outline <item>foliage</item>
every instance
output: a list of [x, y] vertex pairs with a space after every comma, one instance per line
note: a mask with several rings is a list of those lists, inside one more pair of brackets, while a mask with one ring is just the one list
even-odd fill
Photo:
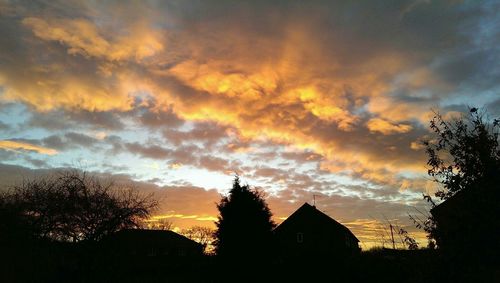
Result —
[[14, 187], [1, 197], [2, 207], [24, 221], [25, 227], [29, 227], [30, 233], [36, 238], [76, 242], [84, 240], [99, 240], [103, 237], [120, 229], [136, 227], [140, 224], [140, 220], [149, 216], [152, 209], [157, 206], [157, 202], [149, 195], [143, 195], [129, 188], [121, 188], [116, 186], [111, 182], [104, 184], [96, 177], [75, 170], [61, 173], [57, 175], [25, 181], [19, 186]]
[[[473, 190], [480, 199], [484, 199], [483, 194], [487, 191], [495, 188], [500, 172], [500, 158], [499, 135], [500, 120], [494, 119], [492, 123], [488, 123], [484, 113], [475, 108], [471, 108], [468, 115], [447, 121], [437, 112], [430, 122], [430, 128], [434, 133], [434, 139], [423, 141], [429, 159], [427, 163], [429, 167], [428, 173], [436, 182], [442, 185], [441, 189], [434, 195], [442, 200], [448, 200], [462, 190]], [[423, 220], [415, 216], [410, 216], [418, 228], [422, 228], [428, 233], [429, 247], [434, 248], [437, 243], [442, 244], [443, 239], [435, 219], [432, 215], [420, 213], [427, 217]], [[491, 208], [487, 206], [482, 209], [477, 199], [468, 199], [468, 211], [475, 211], [469, 216], [479, 218], [483, 214], [487, 215]], [[434, 208], [436, 204], [430, 195], [424, 195], [424, 199]], [[475, 222], [475, 220], [467, 218], [460, 221], [467, 222]], [[476, 230], [480, 227], [480, 223], [476, 223]]]
[[[430, 213], [424, 213], [420, 211], [419, 212], [421, 216], [425, 216], [421, 218], [416, 215], [414, 215], [408, 214], [409, 217], [414, 223], [417, 229], [422, 229], [428, 234], [426, 235], [428, 242], [428, 248], [433, 249], [436, 247], [436, 241], [439, 237], [438, 233], [437, 232], [436, 222], [433, 217]], [[428, 197], [429, 196], [424, 196], [424, 198]], [[432, 201], [432, 199], [429, 200]]]
[[418, 244], [414, 237], [402, 226], [395, 221], [385, 218], [386, 226], [381, 222], [380, 226], [376, 229], [379, 232], [378, 237], [381, 244], [380, 248], [385, 248], [385, 244], [390, 244], [391, 248], [396, 249], [406, 249], [413, 250], [418, 249]]
[[401, 228], [398, 230], [398, 234], [402, 237], [403, 244], [404, 243], [409, 250], [414, 250], [418, 249], [418, 244], [415, 239], [415, 238], [410, 235], [406, 229]]
[[272, 231], [275, 225], [271, 218], [272, 214], [260, 192], [250, 189], [248, 185], [240, 185], [240, 181], [238, 176], [236, 176], [228, 196], [223, 197], [217, 207], [220, 214], [216, 223], [217, 229], [215, 233], [215, 245], [216, 253], [221, 256], [234, 257], [243, 257], [262, 256], [270, 251], [272, 238]]
[[438, 191], [435, 195], [442, 200], [446, 200], [462, 189], [468, 188], [483, 180], [499, 174], [500, 162], [500, 150], [498, 138], [499, 134], [500, 121], [496, 118], [491, 125], [485, 121], [484, 115], [476, 108], [471, 108], [468, 117], [464, 117], [450, 121], [446, 121], [439, 113], [435, 113], [435, 115], [430, 122], [430, 127], [437, 139], [433, 141], [429, 140], [423, 142], [430, 160], [426, 164], [430, 166], [428, 173], [437, 182], [443, 185], [443, 190]]

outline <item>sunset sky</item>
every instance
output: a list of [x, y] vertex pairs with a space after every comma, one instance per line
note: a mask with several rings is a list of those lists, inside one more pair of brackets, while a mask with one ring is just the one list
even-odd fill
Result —
[[426, 156], [420, 142], [431, 134], [428, 125], [432, 108], [447, 117], [455, 117], [471, 106], [483, 107], [493, 116], [500, 116], [500, 3], [496, 1], [370, 1], [80, 1], [76, 0], [16, 1], [0, 0], [0, 186], [7, 187], [25, 178], [66, 168], [76, 168], [93, 172], [156, 194], [162, 203], [155, 215], [170, 219], [178, 229], [195, 225], [212, 226], [217, 213], [215, 204], [229, 189], [236, 172], [244, 182], [263, 191], [278, 223], [315, 195], [318, 208], [350, 228], [366, 248], [380, 243], [379, 226], [388, 219], [405, 226], [425, 245], [425, 234], [413, 227], [406, 214], [427, 209], [421, 193], [436, 191], [436, 185], [427, 177]]

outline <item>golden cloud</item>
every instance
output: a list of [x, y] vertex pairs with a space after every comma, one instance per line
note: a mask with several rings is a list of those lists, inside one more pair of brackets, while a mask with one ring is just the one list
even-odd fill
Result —
[[413, 128], [409, 125], [401, 124], [397, 124], [391, 123], [383, 119], [377, 118], [372, 118], [366, 124], [368, 128], [371, 132], [379, 132], [386, 135], [390, 134], [399, 133], [404, 133], [408, 132]]
[[8, 140], [0, 140], [0, 148], [3, 149], [16, 151], [19, 150], [32, 151], [40, 154], [53, 155], [57, 154], [58, 153], [56, 150], [24, 142]]
[[134, 26], [133, 30], [126, 32], [131, 34], [114, 36], [113, 41], [106, 40], [98, 29], [95, 24], [85, 19], [69, 19], [47, 20], [35, 17], [24, 18], [22, 23], [31, 29], [36, 36], [44, 40], [60, 42], [68, 47], [68, 53], [73, 55], [78, 54], [88, 57], [103, 57], [111, 61], [127, 60], [134, 59], [138, 61], [154, 55], [162, 51], [164, 47], [161, 41], [161, 37], [159, 33], [155, 33], [153, 29], [149, 29], [141, 24]]

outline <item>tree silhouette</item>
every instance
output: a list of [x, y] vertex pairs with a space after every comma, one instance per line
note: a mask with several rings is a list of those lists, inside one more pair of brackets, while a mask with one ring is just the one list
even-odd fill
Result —
[[208, 254], [209, 253], [213, 252], [212, 244], [214, 240], [214, 232], [215, 232], [212, 228], [208, 227], [200, 226], [194, 226], [187, 229], [183, 229], [180, 233], [190, 239], [195, 241], [199, 243], [203, 246], [203, 251]]
[[162, 230], [173, 231], [175, 227], [173, 222], [171, 220], [164, 218], [160, 219], [151, 219], [153, 220], [148, 219], [144, 220], [139, 226], [140, 228], [145, 229], [158, 230]]
[[99, 178], [74, 170], [52, 176], [25, 181], [22, 185], [14, 187], [7, 193], [2, 195], [0, 202], [4, 213], [2, 215], [14, 219], [21, 219], [24, 227], [28, 227], [31, 234], [34, 238], [74, 242], [85, 240], [96, 241], [109, 234], [124, 228], [138, 227], [140, 220], [149, 216], [152, 209], [156, 208], [157, 202], [149, 195], [143, 195], [129, 188], [120, 188], [111, 182], [104, 184]]
[[460, 249], [462, 254], [470, 254], [470, 247], [478, 247], [471, 243], [478, 243], [482, 241], [490, 242], [498, 248], [498, 242], [495, 238], [495, 232], [500, 228], [498, 199], [500, 191], [498, 185], [500, 177], [499, 119], [494, 119], [491, 124], [486, 121], [485, 114], [475, 108], [471, 108], [468, 116], [446, 121], [438, 112], [430, 122], [430, 127], [434, 134], [435, 138], [424, 142], [429, 159], [427, 163], [430, 167], [427, 173], [443, 187], [434, 195], [445, 202], [437, 206], [431, 196], [423, 196], [432, 205], [431, 215], [426, 221], [418, 221], [412, 218], [418, 226], [428, 232], [428, 237], [433, 238], [441, 248], [446, 248], [456, 254]]
[[436, 140], [428, 140], [424, 141], [424, 145], [429, 158], [427, 163], [430, 167], [428, 173], [437, 182], [443, 185], [443, 190], [437, 191], [436, 196], [443, 200], [446, 200], [461, 190], [471, 188], [482, 182], [493, 179], [500, 173], [500, 149], [498, 140], [500, 123], [496, 118], [491, 125], [484, 121], [484, 114], [480, 112], [477, 108], [471, 108], [468, 117], [447, 121], [437, 112], [430, 122], [430, 128], [434, 132]]
[[217, 206], [220, 214], [216, 223], [217, 229], [215, 233], [215, 248], [217, 255], [227, 258], [249, 258], [262, 257], [270, 252], [272, 237], [272, 231], [275, 225], [271, 218], [272, 214], [260, 192], [250, 189], [248, 185], [241, 185], [238, 175], [236, 176], [228, 196], [222, 198], [220, 202]]

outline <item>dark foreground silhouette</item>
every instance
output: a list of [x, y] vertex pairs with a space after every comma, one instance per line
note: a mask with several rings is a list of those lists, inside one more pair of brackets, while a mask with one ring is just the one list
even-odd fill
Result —
[[[216, 256], [203, 255], [203, 246], [173, 231], [134, 229], [123, 229], [98, 241], [83, 241], [75, 243], [17, 236], [1, 242], [2, 251], [1, 276], [2, 282], [289, 282], [449, 282], [497, 282], [500, 277], [500, 272], [495, 245], [458, 248], [407, 250], [376, 249], [365, 252], [359, 252], [356, 237], [345, 227], [312, 206], [306, 203], [273, 231], [273, 239], [266, 249], [259, 249], [261, 253], [237, 254], [234, 249], [230, 255]], [[236, 247], [242, 251], [247, 249]]]
[[457, 260], [436, 250], [399, 251], [382, 249], [363, 253], [350, 258], [340, 258], [310, 255], [306, 257], [275, 258], [271, 261], [267, 258], [255, 258], [251, 261], [237, 261], [229, 262], [213, 256], [151, 255], [117, 255], [109, 253], [99, 245], [82, 243], [77, 245], [54, 243], [31, 243], [2, 250], [1, 278], [3, 282], [283, 282], [287, 281], [320, 282], [498, 282], [500, 274], [498, 262], [490, 261]]
[[[111, 233], [100, 233], [104, 229], [92, 230], [91, 235], [102, 235], [97, 241], [95, 236], [78, 241], [67, 241], [80, 237], [80, 232], [71, 237], [60, 235], [71, 235], [86, 225], [65, 226], [67, 219], [76, 219], [84, 215], [73, 209], [93, 202], [88, 198], [74, 197], [75, 193], [69, 194], [71, 201], [59, 202], [67, 205], [62, 208], [52, 202], [38, 210], [26, 209], [32, 202], [12, 202], [22, 206], [11, 206], [6, 201], [0, 209], [0, 258], [0, 282], [282, 282], [287, 281], [320, 282], [498, 282], [500, 275], [498, 255], [498, 230], [487, 230], [498, 226], [498, 218], [487, 212], [498, 213], [498, 193], [495, 186], [485, 186], [494, 195], [481, 193], [472, 197], [467, 194], [459, 194], [443, 203], [434, 213], [441, 228], [440, 249], [408, 250], [395, 250], [381, 249], [364, 252], [359, 251], [357, 239], [347, 228], [309, 204], [304, 204], [278, 227], [271, 231], [270, 213], [258, 194], [249, 190], [248, 186], [240, 186], [236, 179], [237, 197], [230, 196], [224, 203], [224, 209], [240, 202], [252, 206], [246, 202], [253, 199], [258, 205], [256, 211], [263, 211], [263, 225], [254, 223], [254, 227], [264, 227], [262, 234], [255, 234], [258, 241], [254, 242], [252, 237], [238, 237], [249, 228], [238, 221], [224, 223], [231, 240], [224, 248], [225, 252], [218, 256], [210, 256], [202, 254], [203, 246], [172, 231], [164, 231], [123, 228]], [[67, 196], [66, 191], [81, 192], [63, 181], [64, 187], [44, 196]], [[475, 197], [488, 201], [489, 206], [463, 205], [461, 198], [467, 198], [467, 204], [476, 203]], [[232, 208], [223, 214], [226, 219], [247, 212]], [[51, 215], [42, 225], [38, 224], [41, 219], [46, 219], [39, 212]], [[112, 213], [105, 221], [114, 220]], [[462, 215], [460, 220], [450, 216]], [[108, 224], [104, 228], [117, 226]], [[491, 179], [497, 185], [498, 179]]]

